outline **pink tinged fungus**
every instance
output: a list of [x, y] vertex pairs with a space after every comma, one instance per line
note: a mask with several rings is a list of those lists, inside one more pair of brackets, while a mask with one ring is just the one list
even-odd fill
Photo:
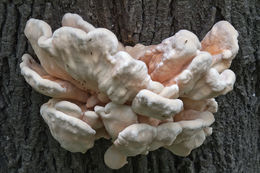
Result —
[[192, 59], [197, 55], [197, 51], [201, 49], [201, 45], [196, 35], [189, 31], [185, 30], [180, 30], [182, 31], [177, 32], [174, 36], [166, 39], [160, 44], [155, 47], [152, 51], [154, 53], [146, 55], [140, 58], [145, 60], [148, 67], [150, 76], [153, 80], [158, 81], [164, 83], [171, 79], [182, 71]]
[[225, 21], [221, 21], [215, 24], [201, 42], [191, 31], [181, 30], [171, 37], [164, 40], [160, 44], [147, 46], [140, 44], [133, 46], [124, 46], [111, 31], [103, 28], [96, 28], [76, 14], [66, 13], [62, 20], [62, 26], [52, 33], [51, 27], [43, 21], [31, 18], [27, 23], [24, 31], [41, 64], [36, 63], [30, 55], [25, 54], [20, 65], [21, 72], [27, 83], [40, 93], [52, 97], [48, 102], [42, 105], [40, 113], [48, 125], [52, 135], [65, 149], [74, 152], [85, 152], [94, 145], [94, 141], [102, 137], [107, 139], [111, 139], [113, 143], [107, 150], [104, 156], [105, 165], [113, 169], [119, 169], [127, 163], [127, 157], [142, 154], [146, 154], [161, 147], [166, 148], [175, 154], [181, 156], [187, 156], [194, 149], [202, 145], [207, 136], [212, 135], [212, 124], [215, 120], [213, 115], [218, 109], [218, 105], [214, 98], [221, 94], [225, 94], [232, 90], [235, 80], [235, 74], [229, 68], [238, 50], [237, 32], [232, 25]]
[[[199, 52], [197, 56], [195, 57], [194, 58], [186, 68], [186, 69], [181, 72], [176, 78], [174, 78], [173, 82], [178, 84], [179, 88], [179, 94], [182, 95], [191, 91], [196, 83], [201, 77], [205, 75], [205, 74], [209, 69], [212, 62], [212, 57], [209, 53], [205, 52]], [[171, 82], [170, 80], [169, 83]]]
[[226, 21], [220, 21], [214, 25], [210, 32], [208, 32], [206, 36], [204, 38], [201, 43], [202, 45], [202, 50], [211, 53], [213, 56], [213, 61], [212, 66], [219, 72], [221, 72], [226, 69], [229, 68], [233, 59], [236, 55], [237, 54], [239, 49], [237, 37], [238, 37], [238, 33], [232, 25]]

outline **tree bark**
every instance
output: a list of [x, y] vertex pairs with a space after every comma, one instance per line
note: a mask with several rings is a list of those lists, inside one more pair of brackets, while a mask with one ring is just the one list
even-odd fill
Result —
[[[0, 7], [0, 126], [0, 173], [33, 173], [38, 172], [81, 173], [85, 172], [96, 173], [123, 172], [148, 173], [202, 172], [216, 172], [253, 173], [260, 172], [260, 118], [259, 114], [260, 74], [260, 0], [214, 0], [210, 1], [196, 0], [87, 0], [52, 0], [28, 0], [24, 1], [18, 0], [0, 0]], [[139, 42], [147, 45], [160, 43], [164, 39], [172, 35], [180, 29], [187, 29], [195, 33], [201, 39], [218, 20], [228, 20], [239, 32], [239, 43], [240, 49], [230, 68], [236, 73], [237, 79], [233, 91], [226, 95], [218, 97], [219, 111], [215, 115], [216, 121], [213, 126], [213, 133], [200, 148], [196, 149], [186, 158], [176, 156], [165, 149], [161, 149], [151, 152], [147, 156], [141, 155], [127, 159], [129, 164], [118, 170], [112, 170], [105, 166], [102, 155], [112, 142], [102, 139], [96, 142], [95, 147], [91, 149], [85, 154], [71, 153], [61, 148], [51, 135], [49, 129], [40, 115], [39, 109], [49, 98], [38, 93], [29, 86], [21, 75], [19, 66], [23, 53], [29, 53], [36, 57], [23, 32], [27, 20], [31, 17], [44, 20], [51, 25], [54, 30], [60, 26], [62, 16], [67, 12], [77, 13], [95, 26], [108, 28], [116, 34], [121, 42], [127, 45], [133, 45]]]

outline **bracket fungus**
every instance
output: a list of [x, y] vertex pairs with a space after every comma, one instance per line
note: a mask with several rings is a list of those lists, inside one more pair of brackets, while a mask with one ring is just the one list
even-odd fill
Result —
[[104, 28], [96, 28], [76, 14], [66, 13], [62, 20], [62, 26], [52, 33], [50, 26], [42, 20], [30, 19], [27, 23], [24, 31], [39, 60], [40, 65], [28, 54], [23, 55], [20, 66], [21, 72], [27, 83], [37, 91], [52, 98], [46, 103], [42, 105], [40, 113], [47, 124], [54, 138], [60, 143], [63, 148], [72, 152], [85, 152], [94, 145], [94, 141], [102, 137], [112, 140], [113, 145], [105, 152], [104, 160], [109, 168], [118, 169], [127, 163], [127, 157], [142, 154], [164, 147], [179, 156], [188, 156], [192, 150], [200, 146], [208, 135], [212, 133], [211, 125], [214, 121], [213, 113], [217, 111], [218, 105], [214, 98], [219, 95], [225, 94], [233, 89], [235, 74], [229, 69], [231, 62], [238, 51], [238, 33], [230, 23], [223, 21], [216, 23], [201, 42], [195, 34], [186, 30], [181, 30], [171, 37], [164, 40], [160, 44], [147, 46], [138, 43], [135, 47], [123, 46], [112, 32]]

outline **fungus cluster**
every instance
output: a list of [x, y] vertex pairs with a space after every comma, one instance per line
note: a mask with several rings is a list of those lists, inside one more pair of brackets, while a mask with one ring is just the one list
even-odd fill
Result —
[[229, 22], [223, 21], [216, 23], [201, 42], [191, 31], [181, 30], [171, 37], [164, 40], [158, 45], [145, 46], [138, 43], [135, 47], [125, 46], [118, 42], [117, 37], [109, 30], [102, 28], [96, 28], [75, 14], [67, 13], [62, 20], [62, 27], [52, 33], [51, 27], [43, 21], [31, 18], [27, 23], [24, 31], [41, 64], [39, 64], [28, 54], [23, 55], [21, 65], [21, 72], [27, 82], [37, 91], [53, 98], [41, 106], [40, 114], [48, 125], [52, 135], [60, 144], [64, 148], [72, 152], [80, 152], [84, 153], [94, 145], [94, 141], [103, 137], [111, 140], [113, 144], [107, 150], [104, 157], [105, 164], [112, 169], [118, 169], [127, 163], [127, 157], [142, 154], [164, 147], [179, 156], [187, 156], [195, 148], [200, 146], [208, 135], [212, 133], [211, 125], [214, 121], [213, 113], [217, 111], [218, 106], [214, 97], [232, 91], [235, 80], [235, 74], [229, 68], [232, 60], [238, 52], [238, 33]]

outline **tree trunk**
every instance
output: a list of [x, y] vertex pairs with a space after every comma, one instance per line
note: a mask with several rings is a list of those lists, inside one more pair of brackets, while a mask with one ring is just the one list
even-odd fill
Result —
[[[156, 173], [161, 172], [165, 173], [182, 172], [240, 172], [253, 173], [260, 172], [260, 118], [259, 114], [260, 74], [260, 0], [214, 0], [210, 1], [196, 0], [87, 0], [44, 0], [28, 0], [24, 1], [16, 0], [0, 0], [0, 7], [0, 125], [0, 173], [33, 173], [42, 172], [51, 173], [55, 172], [66, 173], [78, 173], [89, 172], [93, 173], [124, 172], [144, 173], [151, 172]], [[61, 148], [51, 135], [48, 127], [40, 115], [39, 109], [49, 98], [38, 93], [29, 86], [21, 75], [19, 66], [23, 53], [34, 54], [23, 32], [27, 20], [31, 17], [44, 20], [52, 26], [53, 30], [60, 26], [62, 16], [67, 12], [77, 13], [96, 27], [104, 27], [112, 30], [125, 45], [133, 45], [139, 42], [147, 45], [160, 43], [164, 39], [172, 35], [180, 29], [186, 29], [192, 31], [201, 39], [218, 20], [228, 20], [239, 32], [239, 42], [240, 50], [232, 65], [231, 69], [236, 73], [237, 79], [233, 91], [226, 95], [218, 97], [219, 111], [215, 115], [216, 121], [213, 126], [213, 133], [200, 148], [196, 149], [187, 157], [177, 157], [165, 149], [161, 149], [151, 152], [147, 156], [141, 155], [127, 159], [129, 164], [118, 170], [112, 170], [105, 166], [102, 155], [112, 142], [102, 139], [96, 142], [95, 147], [91, 149], [85, 154], [71, 153]]]

